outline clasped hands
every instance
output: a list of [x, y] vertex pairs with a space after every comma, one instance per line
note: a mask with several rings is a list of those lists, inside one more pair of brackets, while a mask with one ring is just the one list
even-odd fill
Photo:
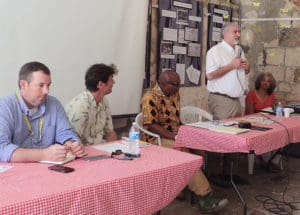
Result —
[[245, 69], [243, 70], [247, 71], [249, 67], [249, 65], [248, 61], [239, 57], [237, 57], [233, 59], [232, 62], [231, 62], [234, 69]]
[[45, 149], [45, 153], [44, 155], [46, 159], [44, 160], [61, 161], [65, 160], [68, 152], [70, 152], [76, 157], [82, 157], [86, 155], [88, 155], [87, 154], [84, 149], [84, 145], [81, 142], [77, 141], [67, 141], [63, 144], [65, 145], [58, 144], [54, 144]]

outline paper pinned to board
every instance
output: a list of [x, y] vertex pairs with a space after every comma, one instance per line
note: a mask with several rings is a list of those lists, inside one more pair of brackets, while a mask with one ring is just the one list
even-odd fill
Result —
[[194, 84], [198, 85], [200, 78], [200, 72], [201, 74], [200, 70], [198, 70], [191, 65], [192, 66], [189, 66], [186, 70], [187, 76], [190, 82], [194, 83]]

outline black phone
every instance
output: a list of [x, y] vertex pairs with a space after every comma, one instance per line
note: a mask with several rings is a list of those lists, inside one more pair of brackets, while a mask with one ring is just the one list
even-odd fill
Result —
[[49, 166], [48, 169], [51, 170], [63, 173], [67, 173], [75, 171], [74, 170], [74, 168], [69, 167], [61, 165], [52, 165], [54, 166]]

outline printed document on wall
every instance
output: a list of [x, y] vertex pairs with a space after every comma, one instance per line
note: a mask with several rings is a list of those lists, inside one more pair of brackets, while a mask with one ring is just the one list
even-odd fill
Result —
[[201, 73], [200, 70], [198, 70], [191, 65], [191, 66], [186, 69], [188, 70], [186, 70], [189, 81], [197, 85], [199, 84], [200, 74]]
[[196, 43], [188, 43], [188, 56], [196, 57], [200, 57], [201, 53], [201, 52], [200, 48], [201, 50], [200, 44]]
[[185, 30], [185, 38], [183, 39], [190, 41], [198, 41], [198, 29], [196, 28], [192, 28], [186, 27]]
[[163, 40], [173, 41], [177, 41], [177, 29], [167, 28], [163, 28]]
[[178, 43], [188, 44], [187, 43], [189, 42], [187, 41], [186, 41], [184, 37], [185, 33], [185, 30], [183, 29], [179, 29], [178, 34]]

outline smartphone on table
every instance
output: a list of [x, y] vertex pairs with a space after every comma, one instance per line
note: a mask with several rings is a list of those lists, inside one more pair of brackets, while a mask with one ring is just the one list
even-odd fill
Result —
[[49, 166], [48, 169], [51, 170], [63, 173], [67, 173], [75, 171], [74, 170], [74, 168], [69, 167], [61, 165], [52, 165], [54, 166]]

